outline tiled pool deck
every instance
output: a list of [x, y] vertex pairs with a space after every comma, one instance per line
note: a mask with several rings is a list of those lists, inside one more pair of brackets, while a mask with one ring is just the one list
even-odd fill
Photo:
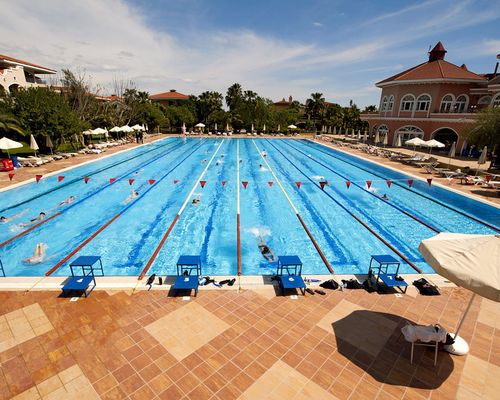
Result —
[[59, 297], [57, 291], [0, 291], [0, 398], [45, 399], [238, 399], [289, 399], [296, 398], [321, 399], [456, 399], [498, 398], [500, 391], [500, 305], [477, 297], [463, 328], [463, 337], [469, 341], [472, 350], [467, 357], [451, 356], [444, 352], [439, 352], [437, 368], [433, 366], [433, 351], [417, 347], [414, 365], [409, 364], [410, 347], [399, 334], [406, 320], [422, 324], [438, 322], [447, 328], [454, 328], [471, 293], [459, 288], [441, 288], [442, 296], [430, 297], [419, 296], [414, 289], [403, 296], [370, 294], [362, 290], [328, 291], [327, 295], [300, 296], [296, 299], [276, 295], [270, 285], [240, 290], [201, 290], [198, 297], [190, 299], [167, 297], [167, 290], [137, 291], [94, 291], [89, 298], [76, 301]]

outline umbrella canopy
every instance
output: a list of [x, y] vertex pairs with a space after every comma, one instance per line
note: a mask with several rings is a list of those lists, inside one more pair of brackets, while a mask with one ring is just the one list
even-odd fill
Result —
[[130, 127], [131, 126], [125, 125], [121, 127], [120, 126], [120, 131], [128, 133], [135, 131]]
[[456, 153], [456, 142], [453, 142], [448, 154], [449, 158], [455, 157]]
[[360, 130], [358, 130], [357, 135], [357, 139], [360, 140], [361, 138], [361, 134]]
[[287, 127], [290, 129], [297, 129], [297, 126], [296, 126], [292, 124]]
[[263, 127], [263, 131], [266, 131], [266, 124], [264, 124]]
[[376, 143], [380, 142], [380, 138], [379, 131], [377, 130], [374, 141]]
[[425, 146], [432, 148], [442, 148], [446, 145], [434, 139], [432, 139], [430, 140], [425, 142]]
[[487, 149], [488, 151], [487, 146], [484, 146], [484, 147], [478, 160], [478, 164], [484, 164], [486, 163]]
[[[140, 131], [144, 130], [143, 126], [137, 124], [131, 127], [135, 132], [135, 130]], [[98, 129], [100, 129], [99, 127]]]
[[204, 124], [200, 122], [201, 123], [196, 124], [195, 127], [200, 128], [204, 128], [205, 126], [205, 124]]
[[39, 148], [39, 147], [32, 133], [30, 136], [30, 148], [34, 151], [36, 157], [36, 152]]
[[419, 251], [430, 266], [440, 275], [458, 285], [493, 301], [500, 302], [500, 235], [486, 235], [451, 233], [441, 233], [431, 238], [423, 240], [419, 246]]
[[383, 145], [386, 146], [388, 145], [388, 133], [385, 133], [383, 141]]
[[107, 130], [99, 127], [100, 128], [97, 128], [93, 130], [92, 129], [93, 134], [97, 135], [101, 135], [107, 133]]
[[10, 158], [9, 149], [14, 149], [23, 147], [23, 144], [20, 143], [7, 138], [8, 137], [4, 137], [0, 139], [0, 149], [5, 150]]
[[399, 134], [397, 137], [396, 147], [401, 147], [402, 145], [401, 135]]
[[111, 127], [110, 132], [119, 132], [121, 131], [121, 127], [116, 126], [112, 128]]
[[415, 137], [411, 139], [406, 141], [405, 142], [406, 145], [419, 146], [425, 146], [426, 144], [426, 142], [420, 138], [419, 137]]
[[51, 140], [50, 136], [46, 136], [45, 139], [45, 146], [48, 148], [53, 148], [53, 144]]
[[251, 132], [255, 131], [254, 130], [254, 125], [252, 122], [251, 128]]
[[85, 130], [87, 131], [83, 131], [83, 135], [92, 135], [94, 134], [92, 130]]

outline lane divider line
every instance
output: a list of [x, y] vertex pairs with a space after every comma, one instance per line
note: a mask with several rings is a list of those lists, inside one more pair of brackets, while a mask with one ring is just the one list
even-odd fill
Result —
[[327, 192], [321, 189], [321, 186], [318, 184], [308, 176], [278, 149], [274, 144], [270, 143], [271, 146], [273, 147], [301, 173], [317, 187], [345, 211], [351, 215], [354, 219], [364, 227], [378, 239], [420, 274], [423, 273], [419, 267], [412, 262], [391, 244], [376, 232], [366, 223], [357, 216]]
[[[35, 229], [39, 227], [62, 214], [66, 212], [72, 208], [91, 198], [105, 189], [111, 186], [114, 183], [108, 183], [98, 188], [88, 195], [83, 198], [76, 201], [69, 205], [61, 211], [60, 211], [45, 219], [35, 224], [29, 228], [19, 233], [3, 242], [0, 243], [0, 248], [1, 248], [15, 240], [31, 232]], [[148, 164], [154, 162], [178, 149], [182, 144], [174, 145], [174, 146], [166, 152], [162, 154], [157, 155], [147, 160]], [[141, 168], [134, 168], [136, 169], [129, 170], [125, 173], [119, 176], [116, 180], [122, 179]]]
[[441, 231], [417, 217], [395, 205], [395, 204], [385, 201], [378, 196], [374, 193], [366, 189], [362, 186], [355, 182], [349, 179], [343, 175], [337, 172], [323, 163], [317, 160], [311, 156], [303, 152], [285, 141], [285, 144], [320, 165], [329, 170], [338, 176], [339, 176], [347, 181], [348, 180], [355, 186], [366, 192], [374, 197], [397, 210], [437, 233], [441, 233]]
[[44, 275], [49, 276], [52, 274], [72, 257], [106, 228], [119, 217], [145, 197], [147, 193], [155, 187], [172, 172], [184, 162], [188, 158], [198, 150], [202, 146], [199, 144], [185, 157], [165, 174], [154, 184], [149, 186], [142, 195], [126, 206], [110, 220], [102, 226], [88, 238], [79, 245], [49, 270]]
[[237, 148], [236, 165], [237, 175], [236, 179], [237, 197], [237, 213], [236, 217], [237, 221], [237, 272], [238, 276], [241, 276], [242, 272], [241, 249], [241, 236], [240, 213], [240, 143], [239, 139], [235, 139], [237, 140]]
[[[412, 190], [404, 185], [400, 184], [397, 180], [394, 180], [393, 183], [398, 186], [412, 193], [431, 201], [459, 214], [464, 216], [490, 228], [496, 231], [496, 232], [500, 232], [499, 228], [471, 215], [459, 210], [440, 201], [419, 192], [415, 190]], [[370, 171], [344, 159], [328, 152], [311, 145], [317, 143], [311, 142], [308, 140], [303, 140], [304, 143], [309, 144], [309, 147], [321, 152], [331, 157], [339, 160], [345, 163], [353, 166], [364, 171], [371, 173], [376, 176], [382, 179], [386, 179], [384, 177], [374, 172]], [[338, 151], [338, 150], [328, 147], [327, 148], [334, 151]], [[374, 164], [379, 165], [383, 167], [380, 163], [373, 162]], [[366, 161], [371, 162], [371, 160], [364, 159]], [[321, 146], [325, 146], [320, 143], [319, 144]], [[344, 153], [353, 156], [346, 152]], [[422, 177], [417, 179], [422, 180]], [[356, 156], [362, 159], [362, 157]]]
[[263, 155], [259, 148], [252, 138], [252, 142], [256, 148], [258, 152], [279, 186], [300, 222], [303, 228], [313, 244], [320, 257], [330, 273], [334, 274], [334, 271], [318, 244], [306, 225], [299, 212], [288, 195], [285, 189], [267, 160]]
[[143, 269], [141, 273], [138, 277], [138, 280], [142, 280], [148, 271], [155, 260], [174, 227], [185, 209], [195, 191], [200, 183], [200, 182], [216, 156], [225, 140], [224, 138], [212, 156], [204, 169], [193, 186], [191, 190], [180, 208], [172, 222], [160, 241], [155, 250]]

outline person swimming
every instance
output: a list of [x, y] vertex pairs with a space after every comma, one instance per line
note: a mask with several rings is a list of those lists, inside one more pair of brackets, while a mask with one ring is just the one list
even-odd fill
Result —
[[275, 256], [273, 252], [266, 244], [262, 236], [259, 236], [260, 241], [259, 242], [258, 247], [263, 257], [267, 260], [271, 262], [275, 261]]
[[69, 197], [65, 200], [59, 203], [59, 207], [60, 206], [66, 205], [72, 203], [75, 199], [76, 201], [76, 197], [75, 196], [71, 196]]
[[29, 209], [26, 209], [10, 217], [1, 216], [0, 219], [0, 223], [7, 223], [12, 221], [20, 217], [26, 213]]
[[215, 166], [220, 166], [221, 164], [221, 163], [218, 159], [215, 164], [217, 165]]
[[19, 225], [22, 227], [24, 227], [35, 224], [40, 221], [41, 221], [46, 217], [46, 213], [44, 212], [40, 212], [37, 218], [31, 219], [29, 223], [25, 223]]
[[199, 204], [201, 200], [201, 196], [199, 194], [197, 197], [192, 200], [192, 205], [197, 205]]
[[387, 194], [384, 193], [381, 197], [381, 199], [387, 200], [391, 200], [390, 199], [387, 195]]
[[125, 203], [128, 203], [133, 200], [139, 196], [139, 192], [138, 192], [134, 190], [133, 189], [130, 195], [129, 195], [125, 201]]
[[37, 264], [43, 262], [45, 258], [46, 252], [46, 247], [47, 247], [45, 243], [38, 243], [35, 248], [35, 251], [33, 256], [22, 260], [26, 263], [33, 264]]
[[205, 164], [207, 161], [208, 160], [204, 159], [202, 160], [202, 164]]

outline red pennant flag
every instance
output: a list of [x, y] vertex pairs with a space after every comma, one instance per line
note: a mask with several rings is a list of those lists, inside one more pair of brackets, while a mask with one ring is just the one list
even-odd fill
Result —
[[129, 180], [128, 178], [129, 185], [132, 185], [135, 180], [135, 179], [130, 178]]
[[15, 174], [13, 173], [9, 173], [8, 176], [10, 181], [12, 181]]
[[372, 184], [372, 181], [371, 180], [367, 180], [366, 183], [367, 188], [370, 189]]
[[247, 188], [248, 182], [246, 181], [242, 181], [242, 184], [245, 189]]
[[203, 189], [206, 183], [206, 181], [200, 181], [200, 184]]
[[58, 176], [57, 180], [59, 181], [57, 182], [60, 182], [66, 177], [62, 176]]
[[221, 185], [224, 186], [225, 186], [226, 182], [227, 181], [221, 181]]
[[177, 184], [179, 181], [180, 180], [173, 180], [173, 184]]
[[268, 182], [269, 187], [272, 187], [273, 186], [273, 182], [271, 181]]
[[296, 185], [300, 190], [301, 184], [301, 183], [302, 182], [298, 181], [294, 183], [296, 184]]
[[427, 182], [429, 186], [430, 187], [432, 183], [432, 178], [427, 178]]
[[114, 183], [116, 180], [116, 178], [110, 178], [109, 180], [110, 184]]
[[85, 183], [87, 184], [90, 179], [89, 177], [85, 177], [84, 180]]
[[351, 180], [350, 182], [349, 180], [345, 182], [347, 187], [348, 188], [349, 188], [351, 184]]
[[149, 181], [148, 179], [149, 184], [151, 185], [155, 183], [156, 181], [154, 179], [150, 179]]
[[36, 181], [37, 183], [41, 180], [42, 176], [43, 175], [36, 175]]
[[392, 181], [388, 179], [387, 178], [386, 183], [389, 189], [391, 187]]
[[321, 189], [324, 189], [325, 185], [326, 187], [326, 182], [322, 181], [319, 182]]
[[409, 187], [412, 187], [413, 183], [413, 179], [409, 179], [407, 180]]

